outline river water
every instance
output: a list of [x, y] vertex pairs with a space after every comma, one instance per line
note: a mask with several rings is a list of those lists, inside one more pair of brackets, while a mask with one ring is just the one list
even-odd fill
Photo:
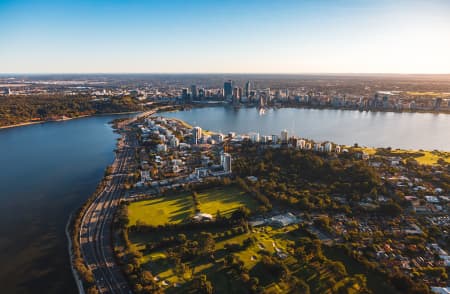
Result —
[[76, 293], [76, 287], [70, 271], [67, 243], [64, 230], [69, 215], [89, 197], [102, 177], [105, 167], [112, 162], [114, 156], [113, 152], [118, 136], [107, 123], [119, 116], [99, 116], [60, 122], [55, 122], [16, 128], [0, 130], [0, 288], [0, 293]]
[[266, 110], [265, 114], [261, 114], [256, 108], [208, 107], [176, 112], [167, 112], [160, 115], [181, 119], [192, 125], [198, 125], [204, 129], [226, 133], [233, 131], [239, 133], [258, 132], [262, 135], [279, 134], [284, 128], [291, 134], [319, 141], [329, 140], [339, 144], [351, 145], [357, 143], [362, 146], [379, 147], [387, 147], [407, 149], [443, 150], [450, 151], [450, 115], [444, 114], [412, 113], [377, 112], [365, 112], [345, 110], [331, 110], [284, 108]]

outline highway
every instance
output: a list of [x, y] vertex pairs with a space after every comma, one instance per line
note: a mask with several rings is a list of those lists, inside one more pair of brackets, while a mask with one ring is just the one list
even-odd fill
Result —
[[[129, 165], [133, 160], [135, 149], [137, 145], [136, 138], [129, 138], [129, 134], [126, 130], [122, 133], [122, 137], [118, 145], [115, 159], [112, 165], [112, 174], [108, 179], [105, 187], [101, 193], [99, 193], [82, 218], [79, 238], [80, 244], [81, 254], [86, 265], [92, 270], [97, 287], [100, 293], [132, 293], [130, 288], [121, 270], [114, 257], [112, 235], [112, 224], [114, 213], [118, 207], [122, 196], [122, 185], [126, 179], [128, 172]], [[118, 128], [122, 129], [140, 117], [153, 114], [156, 111], [152, 111], [143, 113], [136, 117], [120, 123]]]

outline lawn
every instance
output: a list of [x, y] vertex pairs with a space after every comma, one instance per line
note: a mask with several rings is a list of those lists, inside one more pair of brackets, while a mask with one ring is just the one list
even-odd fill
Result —
[[[432, 165], [437, 164], [439, 159], [443, 159], [445, 162], [450, 163], [450, 152], [434, 151], [410, 150], [398, 149], [394, 149], [389, 152], [391, 156], [401, 156], [405, 160], [409, 157], [414, 158], [419, 164], [426, 165]], [[355, 151], [359, 151], [364, 152], [371, 156], [377, 155], [378, 150], [374, 148], [366, 147], [360, 147], [352, 149]]]
[[[445, 161], [449, 163], [450, 163], [450, 153], [446, 152], [432, 151], [420, 151], [400, 150], [392, 150], [392, 154], [398, 153], [402, 153], [411, 154], [411, 157], [415, 159], [419, 164], [426, 165], [430, 165], [437, 164], [438, 160], [441, 158]], [[418, 153], [423, 155], [421, 156], [414, 156]]]
[[[176, 195], [160, 197], [148, 200], [134, 202], [129, 205], [128, 211], [130, 220], [129, 225], [135, 225], [138, 220], [147, 224], [155, 226], [162, 225], [169, 223], [175, 224], [180, 223], [190, 217], [194, 214], [194, 206], [192, 194], [184, 192]], [[201, 191], [197, 193], [201, 212], [211, 214], [214, 216], [219, 209], [223, 216], [229, 217], [238, 207], [245, 206], [252, 210], [256, 209], [258, 202], [236, 187], [219, 187]]]
[[130, 220], [129, 225], [135, 225], [138, 220], [150, 225], [156, 226], [168, 223], [180, 223], [184, 220], [193, 215], [194, 211], [193, 199], [190, 193], [181, 193], [177, 195], [160, 197], [149, 200], [134, 202], [129, 205], [128, 211]]
[[256, 201], [249, 195], [239, 189], [239, 188], [231, 186], [232, 187], [220, 187], [201, 191], [197, 193], [197, 198], [200, 204], [199, 208], [201, 212], [210, 214], [215, 215], [218, 210], [220, 210], [221, 215], [228, 217], [238, 208], [242, 206], [246, 206], [248, 208], [252, 211], [256, 209], [257, 205]]

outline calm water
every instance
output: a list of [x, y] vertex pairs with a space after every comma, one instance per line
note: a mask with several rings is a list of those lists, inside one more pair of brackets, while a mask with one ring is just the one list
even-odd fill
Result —
[[193, 125], [197, 125], [205, 129], [227, 133], [233, 131], [239, 133], [258, 132], [262, 135], [279, 134], [281, 130], [286, 129], [292, 134], [320, 141], [328, 140], [341, 144], [352, 144], [357, 143], [363, 146], [403, 148], [405, 149], [450, 150], [450, 115], [440, 114], [406, 113], [378, 112], [365, 112], [342, 110], [325, 110], [285, 108], [274, 110], [267, 110], [265, 115], [260, 115], [258, 110], [254, 108], [245, 108], [235, 109], [227, 107], [209, 107], [177, 112], [163, 113], [163, 116], [179, 118]]
[[69, 215], [75, 208], [79, 207], [94, 190], [102, 176], [105, 167], [112, 162], [117, 135], [112, 130], [107, 123], [118, 116], [102, 116], [9, 129], [0, 130], [0, 292], [5, 293], [76, 293], [76, 287], [70, 272], [67, 244], [64, 230]]

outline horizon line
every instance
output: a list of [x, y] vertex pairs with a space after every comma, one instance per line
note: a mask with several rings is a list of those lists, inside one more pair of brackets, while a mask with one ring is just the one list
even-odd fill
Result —
[[122, 75], [142, 74], [165, 75], [230, 75], [405, 75], [403, 76], [412, 75], [450, 75], [450, 72], [446, 73], [418, 73], [384, 72], [295, 72], [297, 73], [291, 72], [0, 72], [0, 75], [65, 75], [69, 74], [76, 75]]

